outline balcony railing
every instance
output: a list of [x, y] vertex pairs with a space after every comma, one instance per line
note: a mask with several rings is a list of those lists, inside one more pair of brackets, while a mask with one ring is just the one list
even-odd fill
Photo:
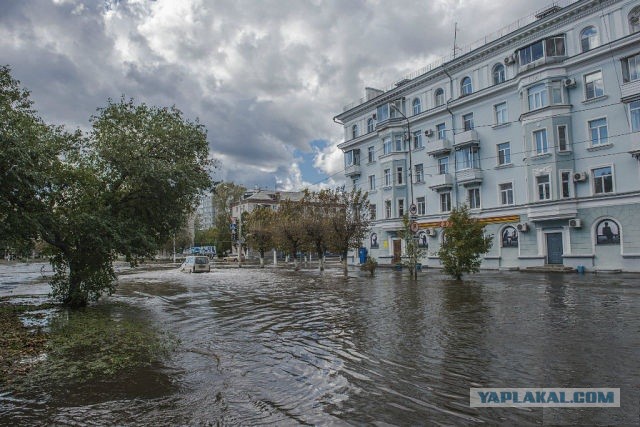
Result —
[[352, 164], [345, 167], [345, 175], [347, 176], [351, 176], [360, 175], [361, 173], [360, 169], [360, 165], [356, 164]]
[[472, 129], [455, 135], [455, 142], [454, 147], [460, 147], [469, 145], [474, 144], [478, 144], [479, 142], [477, 131]]
[[623, 101], [634, 97], [640, 94], [640, 79], [638, 79], [621, 85], [621, 94]]
[[456, 176], [458, 183], [467, 186], [469, 185], [481, 183], [483, 179], [483, 173], [481, 169], [466, 169], [457, 172], [457, 176]]
[[452, 148], [452, 142], [446, 139], [438, 139], [434, 141], [429, 141], [426, 146], [426, 154], [433, 156], [444, 154], [446, 154], [450, 152]]
[[429, 187], [433, 190], [438, 190], [447, 188], [451, 188], [453, 185], [453, 176], [447, 173], [446, 174], [434, 175], [429, 178]]

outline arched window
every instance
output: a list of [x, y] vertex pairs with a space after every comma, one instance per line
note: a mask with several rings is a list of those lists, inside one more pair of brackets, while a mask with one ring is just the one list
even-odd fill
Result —
[[434, 94], [435, 104], [436, 108], [438, 106], [444, 105], [444, 91], [442, 88], [438, 88], [435, 92]]
[[581, 46], [582, 52], [588, 51], [598, 46], [599, 44], [599, 38], [597, 29], [593, 25], [585, 28], [581, 31], [580, 36]]
[[612, 220], [607, 218], [602, 220], [597, 224], [596, 229], [596, 244], [601, 245], [620, 245], [620, 230], [619, 226], [616, 222]]
[[492, 72], [493, 80], [493, 84], [496, 85], [501, 83], [505, 81], [506, 79], [505, 69], [504, 65], [500, 64], [496, 64], [493, 68]]
[[640, 31], [640, 6], [635, 6], [631, 11], [628, 16], [629, 27], [630, 33], [634, 33]]
[[413, 115], [417, 115], [417, 114], [421, 113], [421, 102], [419, 98], [415, 98], [413, 101], [412, 105], [413, 107]]
[[369, 133], [374, 131], [374, 122], [373, 118], [369, 118], [367, 121], [367, 132]]
[[508, 226], [502, 229], [501, 235], [502, 247], [518, 247], [518, 233], [516, 229], [512, 226]]
[[357, 138], [358, 136], [358, 125], [356, 124], [355, 123], [352, 127], [352, 138]]
[[469, 77], [464, 77], [461, 82], [461, 96], [465, 96], [471, 94], [472, 92], [472, 85], [471, 78]]

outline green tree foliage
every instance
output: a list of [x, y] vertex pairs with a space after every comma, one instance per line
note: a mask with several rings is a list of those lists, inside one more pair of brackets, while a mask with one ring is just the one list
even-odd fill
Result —
[[477, 272], [481, 263], [480, 256], [488, 252], [492, 244], [492, 236], [484, 236], [484, 226], [475, 219], [470, 217], [468, 209], [465, 205], [461, 207], [453, 209], [448, 220], [449, 225], [445, 230], [442, 245], [438, 253], [445, 272], [456, 279], [461, 279], [463, 273]]
[[52, 282], [53, 295], [65, 304], [74, 307], [84, 306], [104, 293], [112, 293], [115, 288], [115, 275], [112, 264], [116, 254], [123, 254], [133, 265], [141, 258], [153, 256], [160, 245], [168, 240], [185, 224], [199, 193], [210, 186], [208, 151], [205, 128], [198, 123], [186, 120], [177, 108], [156, 108], [122, 99], [118, 102], [110, 101], [91, 118], [92, 130], [87, 136], [44, 125], [31, 109], [28, 93], [22, 90], [5, 67], [0, 70], [2, 101], [2, 181], [3, 201], [6, 192], [9, 202], [3, 202], [0, 212], [4, 229], [13, 239], [24, 241], [37, 236], [50, 245], [53, 252], [52, 262], [55, 272]]
[[347, 258], [348, 249], [353, 249], [357, 250], [361, 245], [370, 227], [370, 213], [367, 193], [355, 188], [348, 192], [342, 189], [328, 190], [327, 197], [328, 203], [337, 208], [330, 210], [328, 226], [328, 246], [329, 250], [342, 254], [343, 270], [345, 275], [348, 275]]
[[255, 209], [244, 218], [243, 223], [243, 232], [246, 237], [247, 245], [257, 250], [260, 256], [260, 267], [264, 269], [264, 260], [266, 251], [274, 247], [274, 226], [275, 214], [271, 207], [263, 206]]
[[325, 253], [328, 248], [330, 221], [331, 216], [337, 207], [334, 197], [334, 193], [329, 190], [322, 190], [318, 192], [312, 192], [306, 189], [301, 200], [304, 212], [303, 219], [303, 225], [305, 246], [309, 248], [310, 252], [314, 252], [318, 258], [319, 262], [319, 270], [323, 272], [325, 263]]
[[294, 268], [298, 270], [298, 254], [303, 247], [305, 242], [304, 208], [303, 204], [298, 201], [288, 200], [289, 199], [280, 201], [278, 210], [275, 216], [274, 226], [275, 242], [277, 246], [291, 255], [293, 260]]
[[426, 251], [419, 246], [418, 240], [413, 232], [411, 231], [410, 226], [411, 222], [407, 214], [403, 218], [403, 227], [402, 236], [405, 241], [405, 259], [402, 264], [407, 267], [412, 278], [417, 278], [417, 265], [420, 261], [420, 259], [426, 255]]
[[226, 252], [231, 250], [232, 246], [232, 237], [230, 228], [232, 215], [232, 204], [241, 200], [246, 191], [245, 187], [229, 182], [223, 182], [216, 185], [213, 191], [213, 204], [216, 215], [215, 219], [216, 239], [215, 238], [218, 253], [220, 257]]

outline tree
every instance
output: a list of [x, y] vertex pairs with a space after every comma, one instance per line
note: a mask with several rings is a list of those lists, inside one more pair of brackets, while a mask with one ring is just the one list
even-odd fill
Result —
[[410, 227], [411, 223], [408, 216], [404, 214], [403, 219], [403, 227], [402, 236], [405, 241], [405, 249], [406, 259], [403, 263], [409, 270], [410, 276], [415, 279], [417, 278], [417, 265], [422, 257], [426, 254], [425, 250], [419, 246], [417, 238], [415, 237], [415, 233], [411, 231]]
[[304, 213], [303, 206], [300, 202], [287, 199], [280, 202], [278, 211], [276, 212], [274, 224], [275, 242], [277, 246], [291, 254], [295, 270], [299, 270], [298, 261], [298, 253], [304, 245], [305, 234], [303, 218]]
[[231, 182], [223, 182], [217, 184], [213, 191], [213, 204], [216, 215], [215, 221], [216, 237], [216, 244], [219, 256], [232, 249], [231, 219], [232, 217], [232, 204], [241, 200], [242, 197], [246, 191], [245, 187], [237, 185]]
[[316, 193], [305, 190], [301, 201], [304, 213], [303, 218], [303, 228], [305, 235], [305, 242], [311, 251], [315, 252], [319, 261], [319, 270], [324, 272], [325, 254], [328, 244], [328, 232], [330, 224], [330, 216], [332, 212], [337, 206], [335, 203], [332, 192], [328, 190], [322, 190]]
[[250, 213], [246, 217], [243, 221], [243, 229], [248, 245], [258, 251], [260, 256], [260, 267], [264, 269], [264, 262], [265, 252], [274, 246], [274, 222], [275, 214], [271, 207], [263, 206], [255, 209]]
[[329, 249], [342, 255], [343, 269], [345, 277], [348, 273], [347, 256], [349, 249], [358, 249], [361, 245], [370, 227], [369, 206], [368, 197], [367, 193], [355, 188], [348, 192], [342, 188], [328, 191], [327, 200], [337, 208], [332, 209], [329, 218], [329, 234], [328, 245]]
[[438, 253], [445, 272], [458, 280], [461, 279], [463, 273], [477, 272], [481, 263], [480, 255], [487, 253], [491, 247], [492, 243], [492, 236], [484, 236], [484, 226], [475, 219], [470, 217], [467, 205], [462, 207], [453, 209], [448, 220], [449, 224], [444, 231], [443, 242]]
[[55, 273], [51, 283], [53, 296], [68, 306], [79, 307], [115, 290], [115, 274], [112, 263], [117, 254], [123, 254], [133, 265], [140, 259], [153, 256], [160, 245], [168, 240], [185, 224], [199, 193], [210, 186], [208, 151], [205, 128], [198, 123], [186, 120], [177, 108], [156, 108], [123, 99], [117, 102], [110, 101], [91, 118], [92, 130], [88, 135], [66, 132], [62, 129], [44, 125], [32, 110], [28, 95], [10, 75], [5, 66], [0, 70], [2, 129], [2, 192], [6, 191], [0, 210], [4, 235], [23, 242], [35, 237], [49, 244], [53, 254], [51, 260]]

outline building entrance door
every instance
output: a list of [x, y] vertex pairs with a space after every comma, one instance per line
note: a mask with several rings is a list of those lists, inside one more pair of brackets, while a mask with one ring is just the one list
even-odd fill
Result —
[[547, 264], [563, 264], [563, 248], [562, 233], [546, 233], [547, 249]]
[[400, 262], [401, 258], [401, 240], [393, 240], [393, 262], [396, 263]]

